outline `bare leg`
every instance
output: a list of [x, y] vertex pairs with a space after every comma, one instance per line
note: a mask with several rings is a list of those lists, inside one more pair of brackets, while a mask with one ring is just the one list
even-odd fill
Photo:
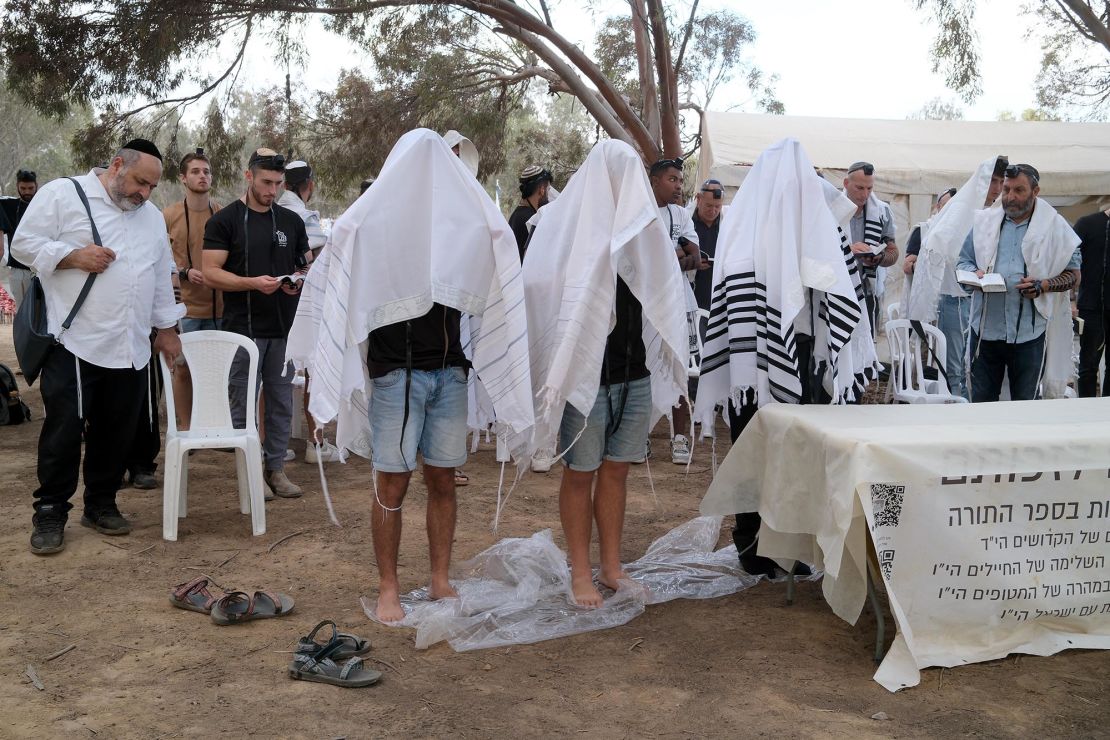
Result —
[[590, 541], [592, 533], [593, 511], [591, 491], [595, 473], [575, 471], [564, 466], [560, 489], [560, 515], [570, 560], [573, 598], [578, 605], [590, 608], [600, 607], [603, 599], [593, 583], [590, 555]]
[[192, 393], [191, 376], [187, 363], [183, 363], [173, 368], [172, 391], [174, 395], [178, 430], [185, 431], [190, 428], [191, 420]]
[[432, 599], [449, 598], [459, 596], [448, 580], [452, 545], [456, 521], [457, 504], [455, 486], [455, 469], [436, 467], [425, 464], [422, 469], [428, 493], [426, 516], [431, 570], [429, 593]]
[[626, 463], [604, 461], [600, 467], [594, 496], [594, 513], [598, 526], [601, 567], [598, 581], [615, 590], [619, 580], [628, 578], [621, 565], [620, 552], [626, 501], [627, 480], [630, 464]]
[[397, 563], [402, 527], [401, 511], [389, 511], [381, 507], [398, 508], [404, 500], [411, 473], [394, 473], [378, 472], [378, 495], [372, 510], [372, 528], [374, 549], [379, 575], [379, 593], [376, 611], [378, 619], [384, 622], [394, 622], [405, 618], [399, 599], [399, 584], [397, 572]]

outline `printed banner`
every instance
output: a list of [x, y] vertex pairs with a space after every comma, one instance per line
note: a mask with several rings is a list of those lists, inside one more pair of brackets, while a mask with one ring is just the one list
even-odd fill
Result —
[[899, 635], [874, 678], [891, 691], [918, 684], [920, 667], [957, 665], [1000, 658], [1012, 653], [1047, 655], [1071, 648], [1110, 649], [1110, 471], [1104, 469], [942, 478], [919, 483], [871, 483], [858, 488]]

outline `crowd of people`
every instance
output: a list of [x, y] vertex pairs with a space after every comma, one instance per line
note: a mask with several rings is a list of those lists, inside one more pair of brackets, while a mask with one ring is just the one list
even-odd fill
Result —
[[[336, 444], [308, 445], [305, 460], [339, 461], [364, 432], [375, 473], [372, 527], [379, 582], [377, 617], [387, 623], [403, 618], [397, 569], [402, 505], [420, 457], [426, 486], [432, 598], [453, 596], [448, 574], [468, 429], [492, 425], [511, 454], [541, 472], [562, 461], [558, 513], [565, 533], [575, 602], [593, 608], [622, 579], [621, 542], [629, 468], [649, 457], [648, 432], [663, 415], [671, 418], [671, 462], [689, 464], [697, 422], [711, 436], [714, 416], [725, 410], [733, 442], [765, 403], [858, 403], [880, 370], [874, 348], [886, 271], [901, 257], [891, 208], [874, 194], [876, 166], [862, 160], [848, 166], [840, 189], [830, 185], [789, 139], [764, 152], [729, 207], [720, 180], [704, 180], [685, 204], [684, 161], [665, 158], [646, 167], [631, 146], [601, 141], [558, 193], [551, 171], [536, 163], [519, 173], [520, 201], [506, 220], [478, 182], [478, 151], [465, 136], [417, 130], [400, 139], [379, 175], [363, 182], [360, 196], [327, 234], [310, 206], [316, 179], [310, 164], [261, 147], [249, 155], [240, 197], [226, 204], [211, 198], [212, 164], [202, 148], [186, 155], [178, 167], [185, 197], [160, 210], [149, 199], [163, 177], [162, 155], [152, 142], [136, 138], [119, 149], [105, 167], [38, 186], [35, 172], [18, 171], [18, 200], [0, 210], [14, 299], [19, 305], [38, 278], [57, 345], [40, 374], [45, 418], [39, 442], [31, 552], [58, 553], [81, 471], [85, 475], [81, 524], [108, 535], [127, 534], [131, 526], [115, 504], [120, 485], [155, 488], [159, 392], [175, 394], [179, 429], [189, 429], [192, 385], [177, 333], [218, 330], [244, 335], [257, 346], [260, 398], [248, 398], [247, 354], [236, 356], [227, 385], [233, 421], [242, 428], [249, 404], [259, 404], [267, 499], [303, 495], [285, 471], [294, 415], [303, 413], [309, 438], [321, 439], [323, 425], [337, 419]], [[943, 280], [928, 305], [947, 342], [945, 377], [952, 393], [974, 401], [997, 401], [1006, 375], [1012, 400], [1057, 396], [1061, 356], [1071, 370], [1071, 295], [1081, 337], [1078, 395], [1105, 393], [1107, 376], [1098, 377], [1110, 312], [1106, 299], [1110, 210], [1082, 218], [1073, 228], [1041, 198], [1037, 168], [998, 157], [965, 185], [939, 193], [933, 217], [912, 230], [901, 269], [917, 283], [926, 264], [942, 264]], [[759, 516], [738, 515], [734, 537], [745, 570], [774, 576], [776, 563], [755, 554]], [[943, 210], [975, 197], [974, 216], [954, 246], [940, 238]], [[956, 271], [1004, 276], [1005, 290], [989, 293], [957, 282]], [[427, 216], [401, 225], [395, 215], [419, 199]], [[594, 581], [589, 546], [597, 524], [601, 571]], [[305, 379], [304, 408], [294, 408], [294, 381]], [[157, 355], [164, 355], [174, 377], [160, 378]], [[77, 306], [70, 328], [61, 322]]]

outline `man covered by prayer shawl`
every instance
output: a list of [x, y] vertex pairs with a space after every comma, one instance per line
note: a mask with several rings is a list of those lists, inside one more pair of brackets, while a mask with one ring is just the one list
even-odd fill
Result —
[[619, 557], [629, 463], [642, 459], [649, 430], [686, 392], [687, 339], [683, 277], [638, 154], [624, 142], [609, 140], [596, 145], [558, 199], [544, 208], [525, 255], [524, 272], [533, 388], [537, 388], [536, 447], [557, 448], [565, 463], [560, 491], [560, 510], [570, 561], [574, 602], [585, 607], [599, 607], [603, 600], [593, 581], [589, 549], [593, 520], [597, 520], [601, 559], [599, 581], [614, 590], [625, 576]]
[[972, 176], [956, 191], [945, 205], [920, 226], [920, 251], [911, 266], [912, 277], [906, 307], [906, 319], [936, 323], [946, 337], [946, 363], [947, 385], [953, 394], [967, 398], [965, 351], [968, 335], [968, 292], [956, 281], [955, 272], [961, 248], [972, 227], [976, 210], [992, 205], [1002, 188], [1002, 171], [998, 166], [1007, 164], [1004, 157], [993, 157], [981, 163]]
[[[743, 182], [721, 226], [714, 266], [711, 312], [704, 345], [696, 413], [706, 430], [712, 427], [716, 406], [731, 403], [730, 423], [734, 441], [759, 407], [773, 402], [803, 403], [803, 378], [809, 371], [807, 358], [799, 357], [796, 325], [814, 337], [814, 354], [826, 367], [824, 374], [834, 402], [849, 402], [862, 390], [860, 378], [873, 371], [875, 358], [854, 259], [841, 225], [856, 207], [816, 173], [798, 141], [785, 138], [762, 153]], [[734, 536], [743, 567], [750, 573], [774, 576], [774, 562], [754, 555], [760, 517], [755, 514], [738, 515]]]
[[[506, 221], [467, 168], [436, 133], [421, 128], [404, 135], [393, 148], [374, 185], [335, 222], [329, 243], [310, 270], [289, 340], [289, 359], [308, 370], [312, 379], [310, 410], [321, 425], [338, 416], [337, 438], [339, 450], [364, 448], [373, 422], [373, 461], [377, 473], [372, 522], [380, 581], [377, 615], [384, 623], [403, 619], [397, 577], [397, 557], [401, 528], [400, 510], [418, 451], [424, 455], [429, 497], [428, 525], [434, 598], [455, 595], [447, 579], [455, 520], [454, 468], [465, 460], [467, 363], [459, 346], [459, 314], [482, 316], [481, 331], [473, 336], [473, 367], [493, 401], [499, 430], [519, 464], [525, 464], [531, 453], [533, 415], [521, 273], [516, 244]], [[388, 355], [400, 347], [400, 363], [387, 369]], [[423, 350], [436, 344], [445, 356], [432, 359]], [[422, 204], [420, 213], [411, 212], [414, 203]], [[424, 331], [433, 323], [437, 332]]]

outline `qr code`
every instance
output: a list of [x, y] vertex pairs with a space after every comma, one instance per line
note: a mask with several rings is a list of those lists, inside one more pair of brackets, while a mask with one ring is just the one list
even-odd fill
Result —
[[891, 575], [895, 551], [891, 549], [885, 549], [879, 551], [877, 555], [879, 566], [885, 580], [890, 581]]
[[872, 502], [876, 527], [888, 526], [896, 527], [899, 523], [905, 491], [905, 485], [889, 484], [872, 484], [871, 489]]

